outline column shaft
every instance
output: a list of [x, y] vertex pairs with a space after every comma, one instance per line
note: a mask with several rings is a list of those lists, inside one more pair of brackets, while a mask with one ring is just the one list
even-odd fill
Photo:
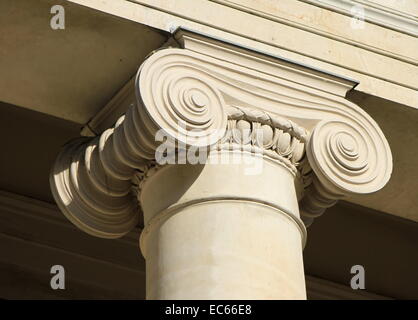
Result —
[[141, 194], [146, 226], [141, 238], [141, 249], [146, 259], [147, 299], [306, 299], [302, 253], [304, 230], [303, 224], [300, 222], [293, 180], [293, 176], [287, 168], [269, 160], [257, 159], [262, 165], [259, 172], [254, 172], [255, 162], [250, 164], [252, 156], [246, 155], [247, 159], [241, 163], [194, 165], [179, 165], [163, 167], [145, 181]]

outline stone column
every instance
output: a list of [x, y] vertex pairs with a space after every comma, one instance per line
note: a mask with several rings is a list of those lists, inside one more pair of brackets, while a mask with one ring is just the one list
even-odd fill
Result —
[[353, 81], [192, 33], [179, 31], [175, 36], [180, 48], [168, 48], [157, 51], [144, 62], [138, 73], [135, 86], [137, 100], [117, 122], [114, 127], [91, 139], [83, 138], [67, 144], [59, 155], [51, 175], [51, 187], [58, 206], [71, 221], [85, 232], [102, 238], [118, 238], [143, 222], [140, 246], [146, 261], [147, 299], [306, 299], [302, 253], [306, 237], [305, 226], [340, 199], [376, 191], [385, 185], [391, 175], [392, 161], [389, 147], [379, 127], [364, 111], [343, 97], [355, 85]]
[[141, 236], [141, 249], [146, 260], [147, 298], [153, 299], [306, 299], [302, 252], [306, 238], [306, 228], [300, 219], [295, 185], [295, 172], [291, 167], [265, 155], [242, 150], [242, 144], [224, 143], [211, 151], [206, 164], [168, 165], [155, 169], [143, 184], [140, 199], [144, 215], [145, 227]]

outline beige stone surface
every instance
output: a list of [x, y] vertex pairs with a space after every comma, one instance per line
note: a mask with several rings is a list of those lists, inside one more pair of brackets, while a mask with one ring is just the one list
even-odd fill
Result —
[[[77, 285], [105, 298], [119, 292], [124, 297], [143, 295], [144, 265], [127, 252], [139, 251], [135, 232], [141, 232], [139, 247], [146, 260], [147, 299], [306, 299], [303, 253], [307, 226], [327, 209], [331, 214], [316, 231], [320, 241], [306, 254], [310, 271], [319, 276], [327, 262], [327, 277], [341, 283], [348, 283], [342, 272], [352, 262], [365, 264], [373, 275], [366, 281], [376, 292], [390, 297], [397, 287], [398, 297], [412, 297], [416, 289], [408, 287], [414, 280], [415, 244], [418, 169], [415, 165], [417, 134], [417, 74], [416, 2], [401, 0], [395, 6], [391, 0], [348, 0], [344, 3], [362, 4], [376, 15], [367, 17], [362, 30], [344, 27], [352, 22], [350, 14], [315, 0], [283, 0], [280, 5], [271, 0], [179, 0], [175, 2], [160, 0], [111, 0], [3, 1], [0, 5], [0, 67], [4, 73], [0, 85], [1, 112], [5, 117], [4, 136], [1, 185], [38, 198], [46, 191], [34, 189], [46, 182], [44, 172], [59, 144], [75, 136], [79, 124], [89, 122], [82, 132], [86, 136], [64, 144], [50, 175], [51, 190], [60, 210], [78, 228], [98, 238], [123, 238], [109, 244], [76, 236], [75, 229], [55, 216], [56, 207], [0, 191], [2, 255], [0, 268], [6, 277], [25, 271], [24, 281], [35, 287], [54, 258], [71, 265], [76, 285], [66, 295], [77, 296]], [[162, 154], [157, 136], [161, 134], [175, 144], [174, 155], [185, 152], [190, 162], [197, 146], [210, 154], [204, 163], [158, 163]], [[357, 297], [351, 291], [307, 277], [319, 297]], [[67, 30], [53, 31], [49, 29], [50, 6], [59, 2], [67, 9]], [[11, 111], [9, 103], [44, 113], [21, 117], [27, 110]], [[14, 294], [20, 291], [7, 279], [1, 284]], [[382, 211], [376, 212], [349, 204], [338, 200], [349, 201]], [[226, 157], [226, 163], [210, 163], [217, 156]], [[367, 249], [350, 250], [366, 243]], [[61, 118], [44, 120], [47, 114]], [[381, 214], [387, 212], [410, 220]], [[171, 32], [174, 36], [161, 48]], [[143, 61], [136, 77], [131, 77]], [[390, 278], [382, 285], [380, 278]], [[37, 293], [42, 296], [42, 285]]]
[[[141, 237], [141, 248], [147, 264], [147, 299], [306, 299], [302, 254], [302, 249], [306, 234], [299, 216], [296, 194], [293, 184], [294, 177], [288, 169], [276, 163], [265, 161], [262, 175], [245, 175], [246, 170], [253, 168], [250, 160], [247, 164], [173, 165], [159, 169], [145, 181], [140, 197], [144, 213], [145, 227]], [[212, 158], [217, 153], [211, 153]]]
[[[406, 34], [400, 31], [395, 31], [366, 21], [363, 27], [355, 28], [352, 16], [342, 15], [330, 10], [326, 10], [319, 6], [315, 6], [315, 3], [308, 3], [300, 1], [290, 0], [286, 0], [278, 2], [274, 0], [211, 0], [251, 14], [263, 17], [270, 20], [304, 30], [331, 39], [341, 42], [354, 45], [379, 54], [391, 56], [391, 57], [408, 62], [413, 63], [418, 59], [418, 53], [410, 51], [411, 41], [414, 41], [410, 34]], [[418, 23], [415, 30], [418, 35]], [[373, 34], [379, 34], [379, 37], [374, 37]], [[353, 1], [353, 5], [357, 4]]]
[[51, 189], [58, 206], [70, 221], [83, 231], [101, 238], [118, 238], [130, 232], [138, 223], [142, 211], [144, 224], [140, 242], [141, 250], [147, 262], [147, 298], [152, 299], [305, 299], [302, 249], [306, 240], [306, 226], [339, 200], [380, 190], [390, 178], [392, 170], [392, 155], [387, 141], [379, 127], [367, 113], [344, 97], [354, 85], [353, 81], [186, 30], [178, 30], [171, 41], [172, 45], [153, 52], [139, 69], [135, 81], [136, 101], [114, 125], [96, 137], [74, 140], [67, 144], [59, 154], [50, 176]]
[[[334, 29], [328, 30], [332, 37], [325, 37], [317, 32], [318, 22], [311, 22], [316, 25], [308, 30], [243, 12], [239, 10], [204, 0], [194, 1], [193, 6], [187, 1], [182, 0], [176, 1], [175, 5], [171, 2], [155, 0], [149, 1], [135, 1], [138, 5], [122, 0], [97, 2], [90, 0], [71, 0], [74, 2], [107, 12], [163, 30], [169, 31], [181, 26], [212, 35], [260, 50], [274, 54], [332, 72], [350, 77], [360, 82], [356, 90], [381, 97], [413, 107], [417, 107], [417, 95], [416, 91], [417, 75], [416, 58], [415, 54], [418, 43], [416, 37], [399, 34], [395, 31], [366, 23], [366, 28], [369, 38], [378, 39], [380, 45], [366, 46], [361, 44], [362, 35], [358, 35], [355, 40], [338, 38], [338, 33], [343, 31]], [[399, 55], [394, 40], [405, 38], [406, 48], [404, 54]], [[323, 14], [338, 19], [338, 13], [331, 13], [324, 9], [320, 9]], [[289, 5], [300, 5], [298, 1], [289, 1]], [[314, 6], [311, 10], [318, 10]], [[243, 25], [242, 21], [248, 22]]]
[[417, 17], [418, 15], [418, 4], [416, 1], [412, 0], [369, 0], [370, 2], [379, 7], [385, 7], [410, 15]]

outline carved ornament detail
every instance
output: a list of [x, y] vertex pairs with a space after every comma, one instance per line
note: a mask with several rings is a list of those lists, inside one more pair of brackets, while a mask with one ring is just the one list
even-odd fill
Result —
[[[58, 157], [51, 175], [51, 186], [56, 202], [67, 217], [82, 230], [99, 237], [110, 238], [120, 237], [128, 232], [138, 223], [139, 211], [136, 194], [140, 188], [141, 181], [155, 169], [155, 152], [160, 142], [155, 140], [156, 134], [161, 130], [175, 141], [187, 147], [227, 147], [232, 144], [259, 150], [266, 156], [279, 161], [286, 166], [305, 187], [300, 198], [300, 209], [302, 214], [308, 217], [316, 217], [338, 200], [352, 194], [374, 192], [383, 187], [390, 177], [392, 166], [391, 153], [386, 140], [376, 123], [363, 111], [337, 94], [330, 93], [338, 84], [312, 76], [305, 70], [286, 68], [286, 75], [294, 74], [293, 78], [281, 78], [283, 66], [241, 51], [234, 52], [237, 58], [227, 61], [187, 49], [170, 48], [155, 52], [143, 64], [138, 72], [135, 84], [137, 103], [129, 108], [124, 116], [120, 117], [114, 126], [93, 139], [78, 139], [66, 145]], [[262, 132], [260, 140], [255, 132]], [[306, 86], [302, 83], [301, 79], [306, 79]], [[324, 90], [329, 84], [330, 92]]]

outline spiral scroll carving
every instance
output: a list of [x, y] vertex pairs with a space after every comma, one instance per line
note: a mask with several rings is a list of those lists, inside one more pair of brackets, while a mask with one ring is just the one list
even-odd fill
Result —
[[147, 108], [142, 108], [141, 116], [149, 119], [155, 126], [154, 130], [163, 129], [167, 135], [186, 146], [205, 147], [213, 145], [224, 135], [227, 124], [227, 116], [224, 108], [225, 104], [224, 100], [216, 86], [201, 68], [197, 68], [193, 63], [179, 63], [184, 57], [184, 52], [179, 49], [170, 49], [168, 55], [163, 49], [150, 57], [148, 62], [141, 67], [137, 81], [137, 99]]
[[312, 184], [308, 189], [307, 194], [302, 202], [302, 209], [307, 216], [314, 217], [320, 215], [326, 208], [335, 204], [336, 200], [341, 199], [351, 194], [362, 194], [375, 192], [383, 187], [391, 176], [392, 160], [389, 147], [380, 130], [376, 124], [366, 126], [360, 125], [354, 120], [350, 123], [339, 120], [329, 120], [318, 123], [311, 135], [307, 148], [307, 153], [310, 165], [314, 171], [316, 176]]
[[[138, 223], [138, 211], [137, 204], [130, 195], [130, 181], [120, 179], [105, 168], [100, 158], [105, 156], [103, 152], [99, 150], [99, 139], [92, 140], [78, 139], [66, 145], [57, 158], [50, 179], [51, 189], [58, 206], [70, 221], [82, 230], [93, 235], [105, 238], [115, 238], [123, 235]], [[111, 144], [106, 144], [105, 148], [109, 148]]]
[[391, 169], [386, 169], [382, 164], [391, 163], [391, 156], [386, 142], [376, 138], [377, 135], [363, 127], [357, 126], [341, 121], [323, 121], [317, 125], [313, 131], [308, 148], [308, 156], [312, 167], [320, 180], [325, 184], [331, 184], [343, 193], [370, 193], [378, 190], [386, 184], [390, 176]]
[[143, 64], [138, 73], [136, 82], [137, 98], [137, 105], [132, 105], [124, 115], [118, 119], [114, 127], [106, 130], [98, 137], [91, 140], [79, 139], [67, 144], [62, 150], [55, 163], [50, 180], [51, 187], [55, 200], [68, 219], [85, 232], [102, 238], [118, 238], [129, 232], [138, 222], [139, 212], [135, 195], [139, 177], [143, 176], [153, 164], [156, 149], [161, 142], [155, 140], [157, 133], [162, 130], [177, 143], [187, 146], [208, 147], [214, 144], [225, 135], [227, 120], [223, 98], [213, 84], [197, 68], [179, 63], [176, 55], [171, 52], [168, 56], [163, 50], [154, 54]]

